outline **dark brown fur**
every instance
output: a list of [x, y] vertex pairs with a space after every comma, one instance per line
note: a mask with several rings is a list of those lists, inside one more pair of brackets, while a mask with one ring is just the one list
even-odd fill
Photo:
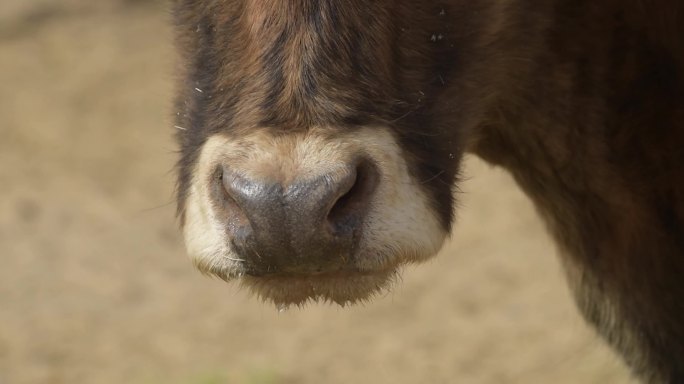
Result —
[[200, 147], [209, 135], [222, 131], [238, 132], [255, 123], [281, 133], [323, 125], [346, 131], [367, 124], [387, 125], [396, 133], [415, 174], [433, 201], [446, 229], [452, 224], [452, 187], [457, 180], [459, 159], [465, 150], [508, 169], [535, 203], [557, 241], [581, 310], [646, 383], [684, 383], [684, 4], [674, 1], [659, 0], [587, 1], [467, 0], [423, 1], [314, 0], [264, 1], [176, 0], [175, 15], [183, 66], [183, 82], [177, 104], [181, 158], [179, 162], [179, 211], [182, 217], [185, 194]]

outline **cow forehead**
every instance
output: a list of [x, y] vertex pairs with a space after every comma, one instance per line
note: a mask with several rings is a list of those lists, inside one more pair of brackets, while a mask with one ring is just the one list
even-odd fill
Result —
[[[221, 98], [224, 104], [236, 103], [234, 117], [255, 125], [276, 127], [326, 125], [345, 123], [357, 125], [370, 123], [371, 118], [389, 120], [397, 119], [427, 100], [434, 86], [442, 87], [446, 84], [456, 48], [464, 48], [454, 40], [458, 33], [452, 30], [457, 25], [448, 16], [443, 5], [427, 9], [423, 3], [407, 8], [405, 4], [394, 7], [388, 1], [330, 1], [326, 0], [270, 1], [214, 2], [198, 11], [188, 2], [187, 8], [179, 7], [179, 20], [184, 27], [181, 40], [190, 42], [186, 55], [197, 64], [191, 66], [200, 73], [201, 89], [212, 88], [215, 97]], [[404, 17], [409, 12], [418, 17]]]
[[[374, 13], [373, 22], [360, 14], [360, 9], [369, 7], [354, 8], [350, 3], [320, 1], [266, 2], [248, 1], [242, 5], [243, 11], [233, 16], [232, 31], [221, 31], [225, 26], [215, 25], [218, 47], [229, 46], [233, 49], [215, 50], [221, 57], [220, 77], [216, 79], [220, 89], [228, 90], [241, 83], [243, 94], [249, 93], [244, 111], [260, 107], [263, 115], [259, 123], [266, 126], [307, 125], [324, 122], [362, 120], [362, 111], [376, 111], [391, 98], [389, 71], [390, 45], [388, 40], [390, 23], [383, 21], [381, 9]], [[220, 20], [230, 20], [229, 15]]]

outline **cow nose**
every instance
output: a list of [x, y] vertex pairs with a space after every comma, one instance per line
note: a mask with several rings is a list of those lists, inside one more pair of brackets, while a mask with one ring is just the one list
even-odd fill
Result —
[[230, 203], [222, 205], [227, 212], [231, 224], [227, 226], [232, 240], [232, 245], [241, 257], [248, 272], [255, 275], [278, 273], [310, 274], [339, 270], [351, 264], [360, 229], [369, 207], [369, 203], [378, 181], [377, 169], [367, 160], [338, 167], [332, 171], [313, 177], [300, 177], [285, 185], [265, 179], [247, 177], [224, 168], [222, 179], [224, 198]]

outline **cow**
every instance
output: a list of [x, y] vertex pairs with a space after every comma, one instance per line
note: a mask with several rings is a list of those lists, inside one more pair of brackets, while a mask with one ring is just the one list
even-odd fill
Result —
[[468, 152], [509, 171], [536, 207], [558, 247], [564, 269], [582, 315], [623, 358], [638, 378], [649, 383], [684, 383], [684, 2], [665, 0], [173, 0], [173, 11], [180, 66], [176, 103], [178, 215], [188, 253], [202, 272], [244, 284], [259, 296], [282, 307], [320, 301], [345, 305], [367, 300], [391, 286], [401, 265], [427, 260], [437, 252], [452, 229], [462, 155]]

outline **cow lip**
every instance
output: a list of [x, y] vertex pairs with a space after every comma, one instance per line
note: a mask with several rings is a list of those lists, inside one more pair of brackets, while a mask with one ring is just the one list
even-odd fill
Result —
[[267, 279], [318, 279], [322, 280], [329, 279], [335, 279], [350, 278], [368, 276], [373, 276], [386, 274], [396, 270], [396, 267], [386, 267], [379, 269], [365, 270], [361, 270], [357, 268], [345, 268], [332, 271], [310, 272], [305, 273], [297, 272], [267, 272], [247, 271], [243, 274], [252, 278]]

